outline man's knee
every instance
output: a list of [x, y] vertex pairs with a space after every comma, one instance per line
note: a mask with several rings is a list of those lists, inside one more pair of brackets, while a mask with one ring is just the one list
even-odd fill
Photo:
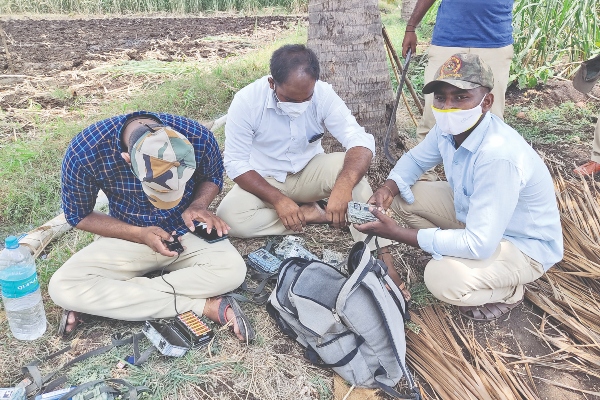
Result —
[[227, 266], [227, 270], [225, 274], [225, 281], [226, 291], [231, 291], [237, 288], [244, 282], [246, 275], [247, 268], [245, 263], [241, 256], [237, 253], [237, 257], [230, 257], [230, 261]]
[[63, 268], [59, 268], [52, 276], [48, 284], [48, 292], [53, 302], [63, 308], [72, 309], [73, 302], [78, 300], [69, 295], [72, 284], [69, 282], [71, 277], [66, 272], [67, 270]]
[[245, 261], [239, 255], [236, 262], [232, 262], [232, 280], [236, 287], [240, 286], [244, 281], [246, 276], [247, 268]]
[[434, 297], [446, 303], [457, 305], [461, 305], [465, 296], [472, 292], [473, 288], [468, 283], [464, 276], [456, 271], [448, 261], [454, 261], [447, 258], [440, 260], [431, 260], [427, 265], [424, 272], [424, 281], [428, 289]]

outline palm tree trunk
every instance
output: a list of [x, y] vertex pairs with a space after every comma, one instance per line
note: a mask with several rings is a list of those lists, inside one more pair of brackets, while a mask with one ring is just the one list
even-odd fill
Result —
[[418, 0], [402, 0], [401, 14], [401, 18], [407, 22], [410, 18]]
[[[308, 46], [315, 51], [320, 61], [321, 71], [321, 79], [331, 84], [336, 92], [346, 103], [359, 123], [375, 137], [377, 154], [369, 173], [374, 184], [384, 180], [391, 167], [383, 153], [383, 144], [388, 122], [393, 108], [394, 97], [382, 34], [382, 25], [377, 0], [309, 0], [308, 9], [309, 26], [308, 33]], [[322, 143], [327, 151], [341, 151], [340, 144], [328, 134]], [[395, 155], [399, 146], [397, 131], [395, 124], [392, 128], [392, 137], [391, 152]]]

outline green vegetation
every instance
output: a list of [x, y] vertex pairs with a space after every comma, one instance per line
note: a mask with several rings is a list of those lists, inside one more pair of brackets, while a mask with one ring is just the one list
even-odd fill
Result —
[[5, 0], [0, 3], [0, 13], [6, 14], [21, 13], [51, 13], [66, 14], [70, 13], [89, 14], [121, 14], [157, 12], [180, 13], [197, 13], [209, 11], [254, 11], [267, 8], [273, 8], [295, 12], [306, 8], [307, 0], [141, 0], [48, 0], [42, 1], [20, 0]]
[[540, 108], [532, 106], [510, 106], [506, 108], [505, 113], [506, 122], [523, 136], [529, 142], [541, 144], [588, 142], [592, 140], [595, 122], [599, 111], [597, 107], [589, 106], [581, 107], [570, 101], [551, 108]]
[[514, 46], [515, 54], [511, 70], [511, 81], [516, 80], [520, 88], [527, 87], [533, 87], [544, 82], [553, 75], [568, 76], [574, 71], [580, 61], [588, 59], [600, 49], [600, 6], [596, 0], [540, 0], [536, 1], [526, 0], [516, 0], [513, 13], [514, 39]]

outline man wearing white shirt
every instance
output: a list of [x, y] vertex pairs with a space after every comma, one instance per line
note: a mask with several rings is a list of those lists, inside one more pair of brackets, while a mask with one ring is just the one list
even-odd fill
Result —
[[[433, 112], [437, 123], [422, 142], [401, 157], [382, 187], [376, 191], [368, 202], [382, 209], [392, 208], [410, 228], [403, 228], [377, 208], [372, 211], [381, 221], [356, 226], [360, 231], [379, 235], [420, 248], [432, 254], [433, 258], [427, 265], [424, 274], [425, 283], [434, 296], [443, 301], [458, 306], [461, 314], [476, 321], [491, 321], [510, 311], [522, 302], [525, 284], [535, 280], [563, 257], [562, 230], [551, 177], [543, 161], [518, 133], [489, 111], [493, 103], [493, 77], [491, 69], [476, 55], [460, 53], [452, 56], [438, 69], [433, 81], [424, 86], [423, 93], [434, 93]], [[448, 182], [417, 182], [420, 175], [442, 161]]]
[[[315, 53], [303, 45], [285, 45], [274, 52], [270, 62], [271, 75], [263, 77], [239, 91], [235, 96], [229, 109], [225, 133], [224, 165], [227, 175], [236, 183], [217, 208], [217, 215], [231, 227], [230, 236], [247, 237], [290, 234], [302, 231], [307, 224], [328, 223], [337, 229], [348, 225], [346, 215], [348, 202], [352, 200], [365, 202], [373, 194], [365, 176], [375, 152], [374, 138], [359, 125], [349, 109], [329, 84], [319, 80], [319, 64]], [[325, 154], [320, 142], [326, 129], [345, 147], [346, 152]], [[385, 264], [393, 265], [389, 252], [385, 248], [391, 241], [379, 240]], [[367, 236], [350, 227], [354, 240], [362, 240]], [[316, 202], [328, 197], [326, 208]], [[390, 275], [397, 278], [395, 272], [390, 267]]]

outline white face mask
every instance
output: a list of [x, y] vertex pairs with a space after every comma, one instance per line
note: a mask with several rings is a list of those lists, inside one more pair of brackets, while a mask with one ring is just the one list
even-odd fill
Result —
[[288, 102], [284, 102], [278, 101], [277, 106], [286, 114], [292, 119], [296, 118], [303, 114], [307, 109], [311, 102], [310, 100], [304, 102], [298, 103]]
[[460, 109], [452, 109], [444, 110], [431, 106], [437, 125], [443, 132], [452, 134], [453, 135], [458, 135], [472, 128], [478, 121], [482, 114], [482, 104], [487, 94], [486, 94], [478, 105], [471, 109], [464, 110]]
[[274, 89], [273, 91], [274, 97], [277, 102], [277, 107], [281, 110], [292, 119], [294, 119], [300, 116], [306, 111], [310, 104], [312, 99], [310, 100], [299, 103], [291, 102], [284, 102], [280, 101]]

